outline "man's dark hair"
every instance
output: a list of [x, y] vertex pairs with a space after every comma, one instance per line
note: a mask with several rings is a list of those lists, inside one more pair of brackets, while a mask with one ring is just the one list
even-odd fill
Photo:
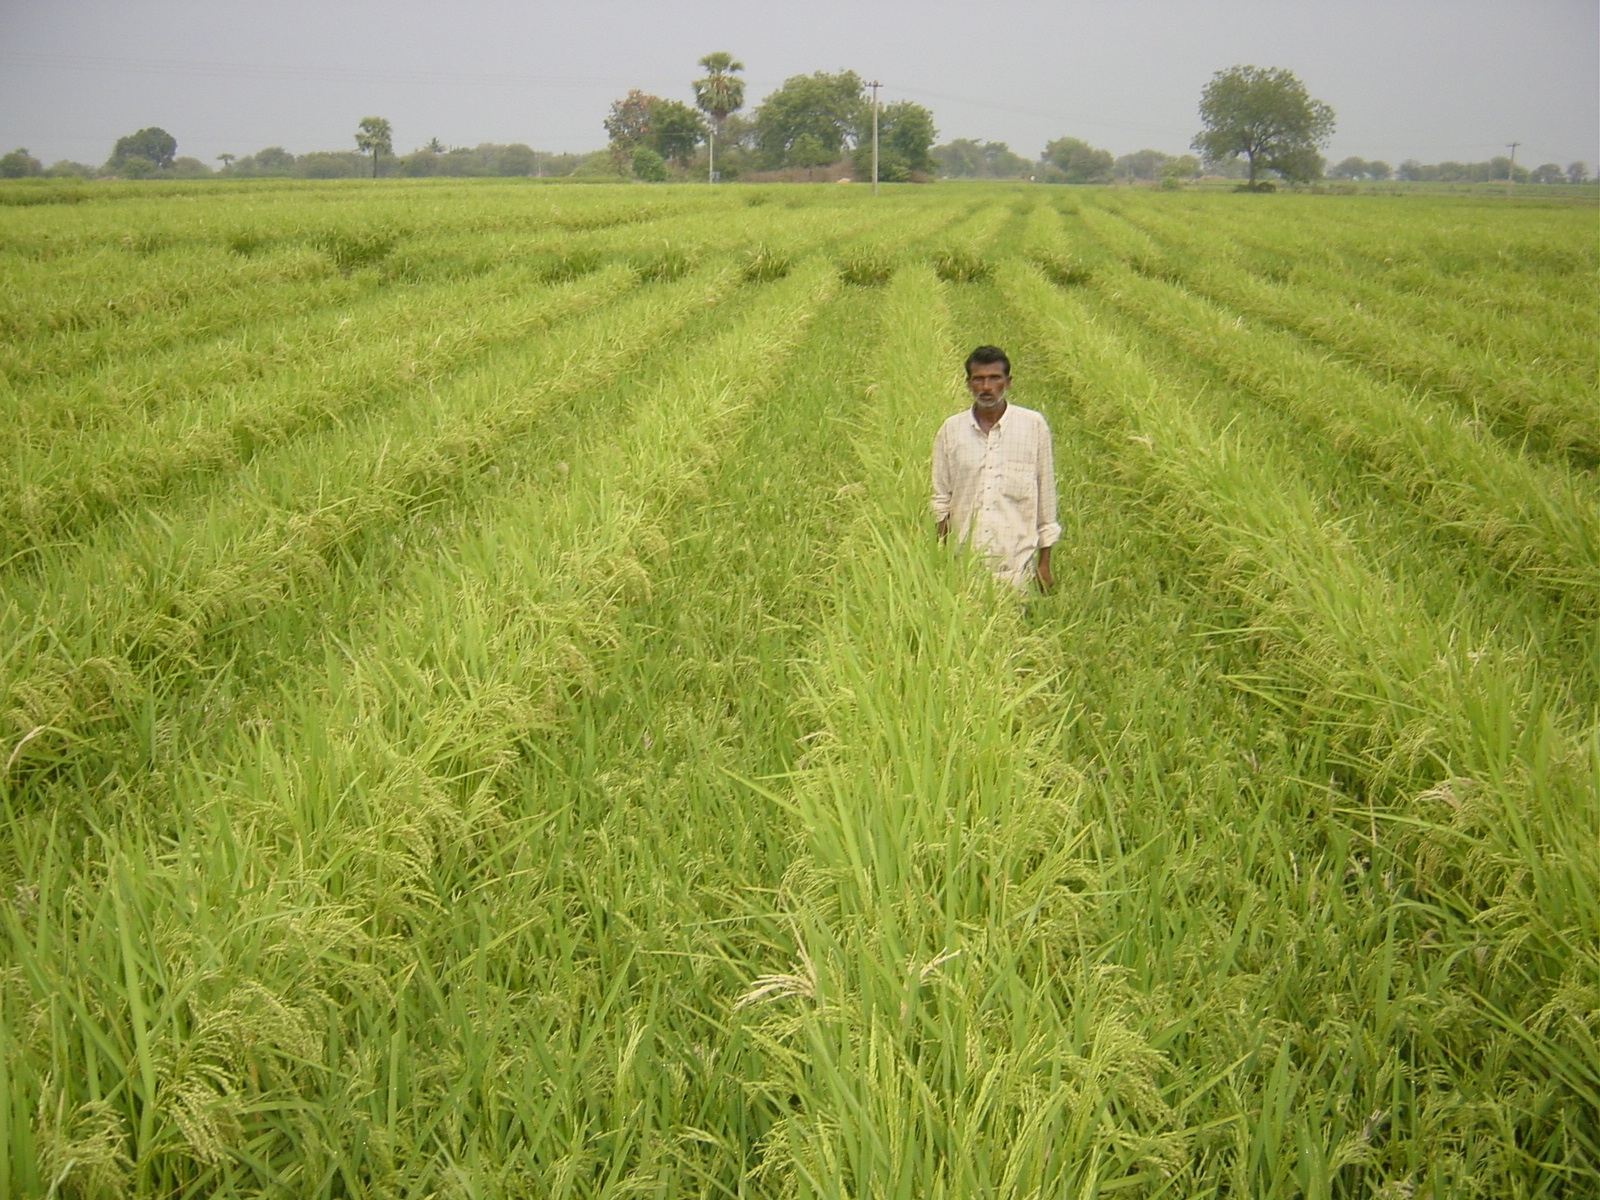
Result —
[[1001, 363], [1007, 376], [1011, 374], [1011, 366], [1008, 356], [999, 347], [992, 345], [980, 345], [971, 352], [966, 360], [965, 366], [966, 374], [970, 377], [973, 364], [984, 364]]

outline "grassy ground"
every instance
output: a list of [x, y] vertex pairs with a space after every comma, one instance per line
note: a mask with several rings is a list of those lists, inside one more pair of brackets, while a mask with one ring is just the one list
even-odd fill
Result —
[[[554, 188], [389, 184], [105, 192], [10, 210], [1, 232], [0, 647], [0, 1196], [1578, 1197], [1600, 1183], [1600, 514], [1592, 213], [1476, 200], [1020, 188]], [[960, 359], [984, 340], [1013, 352], [1019, 400], [1051, 418], [1063, 512], [1057, 593], [1026, 604], [934, 546], [926, 511], [926, 453], [940, 418], [961, 405]]]

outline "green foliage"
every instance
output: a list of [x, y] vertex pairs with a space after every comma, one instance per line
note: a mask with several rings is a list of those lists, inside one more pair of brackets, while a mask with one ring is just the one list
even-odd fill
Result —
[[608, 135], [610, 152], [618, 173], [627, 171], [635, 148], [646, 144], [650, 131], [650, 114], [654, 105], [660, 103], [660, 98], [645, 93], [638, 89], [631, 89], [625, 96], [613, 102], [602, 124]]
[[[931, 111], [913, 102], [900, 101], [882, 106], [879, 115], [879, 179], [889, 182], [907, 182], [915, 175], [928, 175], [939, 166], [930, 151], [937, 134]], [[870, 105], [853, 156], [853, 170], [857, 179], [870, 179], [872, 170]]]
[[1336, 125], [1332, 108], [1310, 97], [1304, 85], [1288, 70], [1239, 65], [1215, 74], [1202, 93], [1199, 112], [1205, 128], [1193, 138], [1192, 147], [1209, 162], [1225, 162], [1244, 154], [1249, 162], [1249, 184], [1255, 185], [1259, 171], [1268, 169], [1295, 183], [1320, 177], [1323, 160], [1316, 150], [1330, 139]]
[[993, 264], [979, 253], [966, 246], [949, 246], [936, 251], [929, 259], [938, 278], [947, 282], [968, 283], [985, 281], [991, 278], [993, 273]]
[[786, 277], [794, 266], [788, 255], [764, 244], [759, 244], [746, 253], [741, 269], [741, 276], [746, 282], [767, 283]]
[[696, 106], [710, 117], [714, 127], [720, 134], [729, 115], [744, 105], [744, 81], [736, 77], [745, 66], [726, 52], [718, 50], [701, 58], [698, 64], [708, 72], [706, 76], [692, 83]]
[[0, 157], [0, 178], [9, 179], [25, 178], [44, 174], [42, 162], [30, 155], [25, 148], [19, 148]]
[[[1304, 196], [1262, 206], [1203, 191], [946, 188], [532, 188], [519, 184], [19, 181], [0, 188], [0, 454], [0, 1194], [325, 1200], [372, 1196], [775, 1197], [1561, 1196], [1597, 1173], [1593, 953], [1600, 940], [1599, 662], [1592, 208]], [[961, 357], [991, 340], [1014, 355], [1018, 400], [1050, 417], [1061, 497], [1056, 594], [1021, 597], [936, 543], [927, 520], [927, 447], [941, 420], [964, 407]], [[322, 245], [332, 230], [399, 238], [379, 270], [339, 271]], [[987, 278], [940, 280], [940, 252], [990, 266]], [[747, 286], [752, 263], [789, 267]]]
[[696, 265], [695, 256], [682, 248], [668, 245], [656, 251], [649, 251], [636, 255], [634, 259], [634, 268], [640, 282], [670, 282], [678, 280], [687, 275]]
[[1110, 183], [1115, 162], [1108, 151], [1098, 149], [1079, 139], [1063, 137], [1046, 144], [1043, 157], [1051, 169], [1046, 172], [1044, 181], [1072, 184]]
[[812, 74], [792, 76], [764, 99], [754, 115], [755, 141], [759, 160], [766, 169], [822, 166], [840, 159], [848, 142], [858, 141], [864, 127], [870, 136], [870, 108], [863, 100], [863, 82], [853, 70], [832, 74], [819, 71]]
[[1011, 151], [1006, 143], [992, 141], [980, 143], [971, 139], [956, 139], [948, 143], [932, 147], [929, 153], [941, 175], [953, 178], [1022, 178], [1033, 174], [1037, 168], [1035, 163]]
[[1048, 279], [1059, 286], [1077, 287], [1089, 283], [1092, 277], [1092, 269], [1081, 260], [1069, 254], [1042, 249], [1034, 252], [1030, 259]]
[[632, 152], [630, 162], [631, 169], [635, 178], [647, 182], [665, 182], [668, 178], [667, 166], [661, 155], [648, 146], [636, 146]]
[[373, 176], [376, 177], [380, 158], [385, 155], [392, 155], [392, 126], [387, 119], [375, 116], [366, 116], [359, 121], [355, 139], [358, 149], [362, 153], [371, 155]]
[[600, 269], [604, 259], [598, 250], [591, 248], [574, 251], [547, 251], [535, 257], [535, 271], [538, 279], [546, 283], [565, 283], [591, 274]]
[[660, 158], [675, 161], [681, 166], [687, 166], [696, 149], [706, 138], [708, 131], [706, 124], [692, 108], [678, 101], [658, 99], [651, 105], [648, 116], [648, 135], [651, 147]]
[[[129, 175], [130, 170], [142, 170], [146, 172], [171, 166], [177, 151], [177, 139], [159, 127], [147, 127], [117, 140], [106, 165], [107, 171], [130, 177], [141, 177], [137, 175]], [[148, 164], [147, 168], [133, 164]]]
[[1154, 181], [1162, 177], [1173, 157], [1155, 149], [1144, 149], [1139, 151], [1119, 157], [1115, 160], [1114, 169], [1117, 174], [1126, 178], [1147, 181]]
[[255, 228], [245, 228], [233, 231], [225, 236], [224, 243], [232, 253], [247, 257], [260, 251], [269, 244], [267, 237]]
[[887, 284], [893, 276], [897, 263], [893, 254], [883, 249], [856, 249], [840, 258], [838, 266], [841, 279], [848, 284], [860, 287], [881, 287]]
[[350, 229], [345, 228], [328, 230], [313, 237], [312, 244], [324, 252], [336, 267], [346, 272], [362, 267], [373, 266], [387, 258], [398, 242], [398, 236], [392, 229], [378, 228]]

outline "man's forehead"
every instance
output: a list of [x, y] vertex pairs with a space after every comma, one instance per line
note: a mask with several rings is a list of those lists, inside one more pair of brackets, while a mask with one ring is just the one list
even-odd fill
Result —
[[974, 363], [969, 368], [969, 376], [984, 375], [993, 375], [1002, 376], [1007, 374], [1004, 364], [997, 362], [992, 363]]

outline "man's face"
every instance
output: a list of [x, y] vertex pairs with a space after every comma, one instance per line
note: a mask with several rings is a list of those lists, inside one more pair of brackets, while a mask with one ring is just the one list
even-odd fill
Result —
[[1005, 394], [1011, 382], [1010, 377], [1003, 364], [996, 363], [972, 363], [967, 374], [967, 385], [979, 409], [990, 410], [998, 407], [1005, 402]]

